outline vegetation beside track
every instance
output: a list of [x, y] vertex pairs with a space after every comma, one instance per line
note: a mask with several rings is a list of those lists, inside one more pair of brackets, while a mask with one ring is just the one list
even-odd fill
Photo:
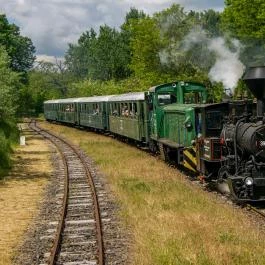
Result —
[[210, 264], [265, 264], [265, 249], [264, 232], [258, 230], [243, 212], [229, 205], [213, 194], [204, 191], [194, 185], [175, 169], [169, 167], [161, 161], [140, 150], [105, 136], [53, 124], [43, 123], [42, 126], [64, 136], [82, 148], [89, 156], [93, 158], [110, 183], [111, 188], [116, 195], [121, 205], [121, 214], [125, 223], [130, 227], [134, 239], [133, 256], [133, 264], [157, 265], [170, 264], [199, 264], [203, 265]]
[[38, 210], [38, 206], [41, 200], [45, 190], [44, 188], [48, 182], [52, 166], [49, 160], [49, 148], [45, 141], [27, 135], [27, 145], [15, 148], [12, 158], [14, 166], [7, 176], [0, 181], [0, 224], [0, 265], [8, 265], [13, 264], [12, 259], [16, 253], [17, 249], [22, 241], [25, 234]]

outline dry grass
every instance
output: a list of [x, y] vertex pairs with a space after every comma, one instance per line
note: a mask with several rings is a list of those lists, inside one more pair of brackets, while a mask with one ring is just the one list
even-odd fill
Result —
[[203, 265], [212, 264], [256, 264], [265, 264], [265, 246], [264, 233], [258, 230], [242, 212], [221, 201], [212, 194], [208, 193], [193, 185], [183, 177], [181, 173], [172, 168], [170, 168], [161, 161], [141, 151], [110, 138], [95, 134], [65, 127], [45, 123], [45, 127], [63, 135], [82, 147], [96, 162], [105, 174], [122, 207], [121, 215], [126, 223], [131, 229], [135, 242], [133, 251], [134, 265], [156, 265], [199, 264]]
[[9, 176], [0, 181], [0, 247], [0, 265], [7, 265], [12, 264], [12, 258], [15, 254], [17, 248], [23, 240], [23, 236], [31, 223], [33, 217], [35, 216], [44, 191], [44, 188], [47, 183], [51, 168], [51, 164], [49, 160], [49, 150], [46, 142], [42, 140], [32, 138], [28, 136], [27, 146], [17, 148], [13, 157], [14, 161], [14, 167]]

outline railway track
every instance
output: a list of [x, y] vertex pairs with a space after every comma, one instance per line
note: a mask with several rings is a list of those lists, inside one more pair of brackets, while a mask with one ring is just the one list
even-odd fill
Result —
[[265, 219], [265, 210], [264, 205], [261, 207], [254, 206], [250, 204], [247, 204], [246, 206], [248, 210], [253, 212], [258, 215], [264, 219]]
[[85, 160], [78, 150], [72, 145], [65, 140], [49, 132], [38, 127], [35, 122], [31, 122], [30, 127], [39, 134], [51, 141], [57, 148], [60, 153], [63, 160], [64, 168], [64, 177], [63, 191], [64, 189], [61, 211], [60, 220], [53, 222], [55, 226], [55, 234], [52, 247], [50, 253], [46, 253], [47, 260], [46, 264], [52, 265], [56, 264], [79, 265], [101, 265], [105, 264], [102, 230], [102, 223], [99, 206], [98, 197], [93, 179]]

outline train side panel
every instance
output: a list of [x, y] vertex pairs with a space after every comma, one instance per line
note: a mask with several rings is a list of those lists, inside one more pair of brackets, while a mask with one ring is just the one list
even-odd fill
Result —
[[108, 102], [109, 110], [109, 128], [110, 132], [135, 140], [140, 142], [147, 143], [149, 138], [149, 129], [148, 131], [149, 122], [147, 110], [147, 103], [145, 99], [145, 92], [136, 93], [132, 93], [120, 95], [112, 98], [110, 102]]
[[58, 106], [58, 104], [54, 103], [45, 103], [44, 106], [44, 116], [46, 120], [52, 120], [56, 121], [58, 118], [57, 112]]
[[96, 97], [84, 98], [79, 99], [78, 105], [79, 115], [80, 124], [81, 126], [93, 128], [103, 130], [108, 130], [109, 128], [109, 120], [108, 122], [109, 111], [107, 103], [108, 99], [112, 97], [113, 96], [100, 96]]

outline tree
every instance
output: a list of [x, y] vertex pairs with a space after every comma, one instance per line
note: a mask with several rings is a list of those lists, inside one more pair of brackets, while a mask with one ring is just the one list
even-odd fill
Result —
[[7, 53], [4, 48], [0, 46], [0, 119], [1, 121], [11, 119], [14, 117], [18, 105], [17, 89], [22, 86], [21, 85], [19, 81], [20, 76], [16, 73], [11, 70], [9, 66], [10, 64], [10, 60]]
[[241, 39], [247, 40], [252, 39], [256, 39], [265, 40], [265, 4], [264, 0], [254, 0], [250, 1], [248, 0], [226, 0], [225, 3], [226, 6], [222, 15], [222, 24], [224, 29], [229, 30], [236, 36]]
[[199, 23], [202, 27], [203, 30], [207, 31], [209, 37], [217, 37], [221, 35], [222, 35], [221, 28], [221, 14], [214, 10], [210, 9], [199, 13]]
[[21, 86], [19, 74], [11, 70], [9, 66], [10, 64], [10, 60], [7, 53], [4, 48], [0, 46], [0, 176], [3, 174], [2, 170], [8, 168], [10, 164], [9, 155], [11, 151], [11, 146], [10, 142], [14, 137], [16, 130], [14, 119], [16, 110], [18, 105], [18, 101], [17, 90]]
[[96, 33], [92, 27], [90, 30], [91, 31], [87, 31], [82, 34], [79, 39], [77, 44], [70, 44], [65, 56], [65, 63], [69, 71], [75, 75], [78, 79], [82, 79], [87, 77], [89, 72], [89, 69], [94, 67], [93, 66], [94, 62], [93, 51], [96, 44]]
[[34, 52], [35, 52], [35, 48], [32, 43], [32, 42], [28, 37], [24, 37], [20, 35], [20, 31], [18, 27], [14, 24], [9, 24], [8, 19], [7, 21], [6, 15], [2, 14], [0, 17], [0, 45], [4, 47], [7, 53], [10, 58], [10, 65], [13, 70], [19, 72], [27, 72], [32, 66], [35, 59]]
[[265, 2], [262, 0], [255, 0], [251, 1], [245, 0], [226, 0], [225, 3], [226, 5], [221, 17], [222, 27], [224, 31], [229, 31], [232, 36], [238, 38], [244, 44], [244, 49], [241, 55], [242, 61], [247, 65], [263, 65], [265, 61]]
[[130, 42], [132, 54], [132, 58], [130, 67], [137, 77], [144, 76], [148, 73], [156, 72], [159, 68], [160, 64], [159, 55], [159, 51], [161, 47], [160, 34], [159, 29], [154, 18], [147, 17], [133, 23], [132, 22], [132, 27], [133, 37]]

